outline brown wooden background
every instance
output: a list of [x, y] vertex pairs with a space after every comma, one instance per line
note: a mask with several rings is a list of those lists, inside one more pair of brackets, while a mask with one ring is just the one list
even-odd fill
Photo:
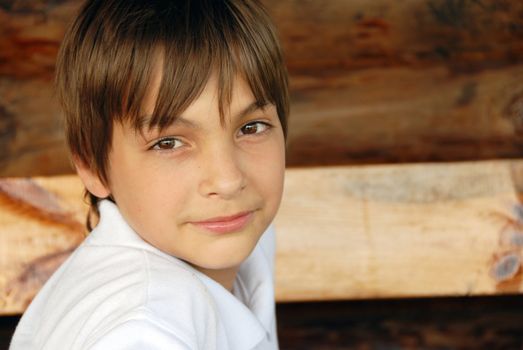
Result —
[[[265, 0], [280, 30], [291, 78], [293, 104], [288, 146], [290, 166], [324, 164], [356, 164], [401, 162], [471, 160], [520, 157], [523, 151], [523, 2], [516, 0], [364, 0], [296, 1]], [[3, 0], [0, 6], [0, 176], [19, 176], [71, 173], [60, 126], [59, 109], [53, 96], [52, 83], [54, 60], [66, 25], [79, 5], [79, 0]]]
[[[523, 2], [519, 0], [312, 0], [264, 0], [279, 27], [290, 72], [293, 104], [288, 145], [288, 162], [290, 166], [336, 164], [357, 164], [521, 158], [523, 151]], [[282, 349], [521, 349], [523, 336], [523, 307], [520, 296], [507, 297], [351, 302], [331, 304], [283, 304], [278, 306]], [[27, 176], [71, 173], [60, 125], [60, 112], [53, 95], [52, 84], [54, 60], [66, 25], [80, 4], [78, 0], [0, 0], [0, 176]], [[4, 342], [16, 322], [15, 318], [2, 318], [0, 326]]]

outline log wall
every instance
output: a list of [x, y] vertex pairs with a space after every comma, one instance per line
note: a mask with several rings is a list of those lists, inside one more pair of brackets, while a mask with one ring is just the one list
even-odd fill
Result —
[[[264, 0], [279, 28], [291, 76], [292, 108], [288, 146], [288, 162], [290, 166], [328, 164], [359, 164], [399, 162], [471, 160], [520, 157], [523, 152], [523, 88], [520, 82], [523, 77], [523, 3], [516, 0], [410, 0], [399, 3], [392, 0], [311, 2]], [[2, 2], [0, 8], [0, 176], [25, 176], [71, 173], [71, 169], [60, 128], [60, 112], [53, 95], [52, 81], [55, 56], [66, 26], [79, 6], [79, 0]]]

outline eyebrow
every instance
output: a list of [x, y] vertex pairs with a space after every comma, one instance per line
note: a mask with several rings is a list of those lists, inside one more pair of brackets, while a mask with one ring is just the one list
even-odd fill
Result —
[[256, 101], [254, 101], [234, 116], [233, 119], [240, 119], [240, 120], [244, 118], [248, 115], [256, 111], [261, 109], [262, 111], [267, 105], [267, 103], [260, 102]]
[[[267, 106], [267, 103], [257, 102], [259, 101], [254, 101], [243, 109], [233, 116], [233, 119], [237, 119], [241, 120], [250, 114], [258, 110], [263, 109]], [[169, 126], [175, 126], [181, 124], [193, 129], [201, 129], [201, 126], [194, 122], [181, 116], [177, 116], [174, 120]], [[138, 123], [140, 131], [151, 122], [152, 116], [150, 115], [143, 115], [138, 118]]]

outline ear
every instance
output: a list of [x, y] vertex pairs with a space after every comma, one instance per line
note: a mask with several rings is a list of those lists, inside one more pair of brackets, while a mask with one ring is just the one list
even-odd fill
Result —
[[95, 196], [99, 198], [107, 198], [110, 194], [110, 189], [104, 183], [96, 172], [95, 172], [77, 156], [73, 156], [72, 159], [76, 169], [77, 173], [81, 179], [84, 185], [89, 192]]

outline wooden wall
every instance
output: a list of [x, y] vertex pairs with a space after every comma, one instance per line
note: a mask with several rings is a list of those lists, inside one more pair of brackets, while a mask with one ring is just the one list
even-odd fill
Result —
[[[389, 162], [448, 161], [519, 157], [523, 152], [523, 47], [523, 2], [516, 0], [380, 0], [330, 1], [264, 0], [280, 30], [291, 78], [293, 104], [288, 145], [288, 162], [289, 166], [323, 164], [361, 164]], [[60, 125], [60, 112], [53, 95], [52, 84], [54, 60], [66, 25], [80, 4], [78, 0], [50, 1], [0, 1], [0, 176], [51, 175], [71, 172]]]

